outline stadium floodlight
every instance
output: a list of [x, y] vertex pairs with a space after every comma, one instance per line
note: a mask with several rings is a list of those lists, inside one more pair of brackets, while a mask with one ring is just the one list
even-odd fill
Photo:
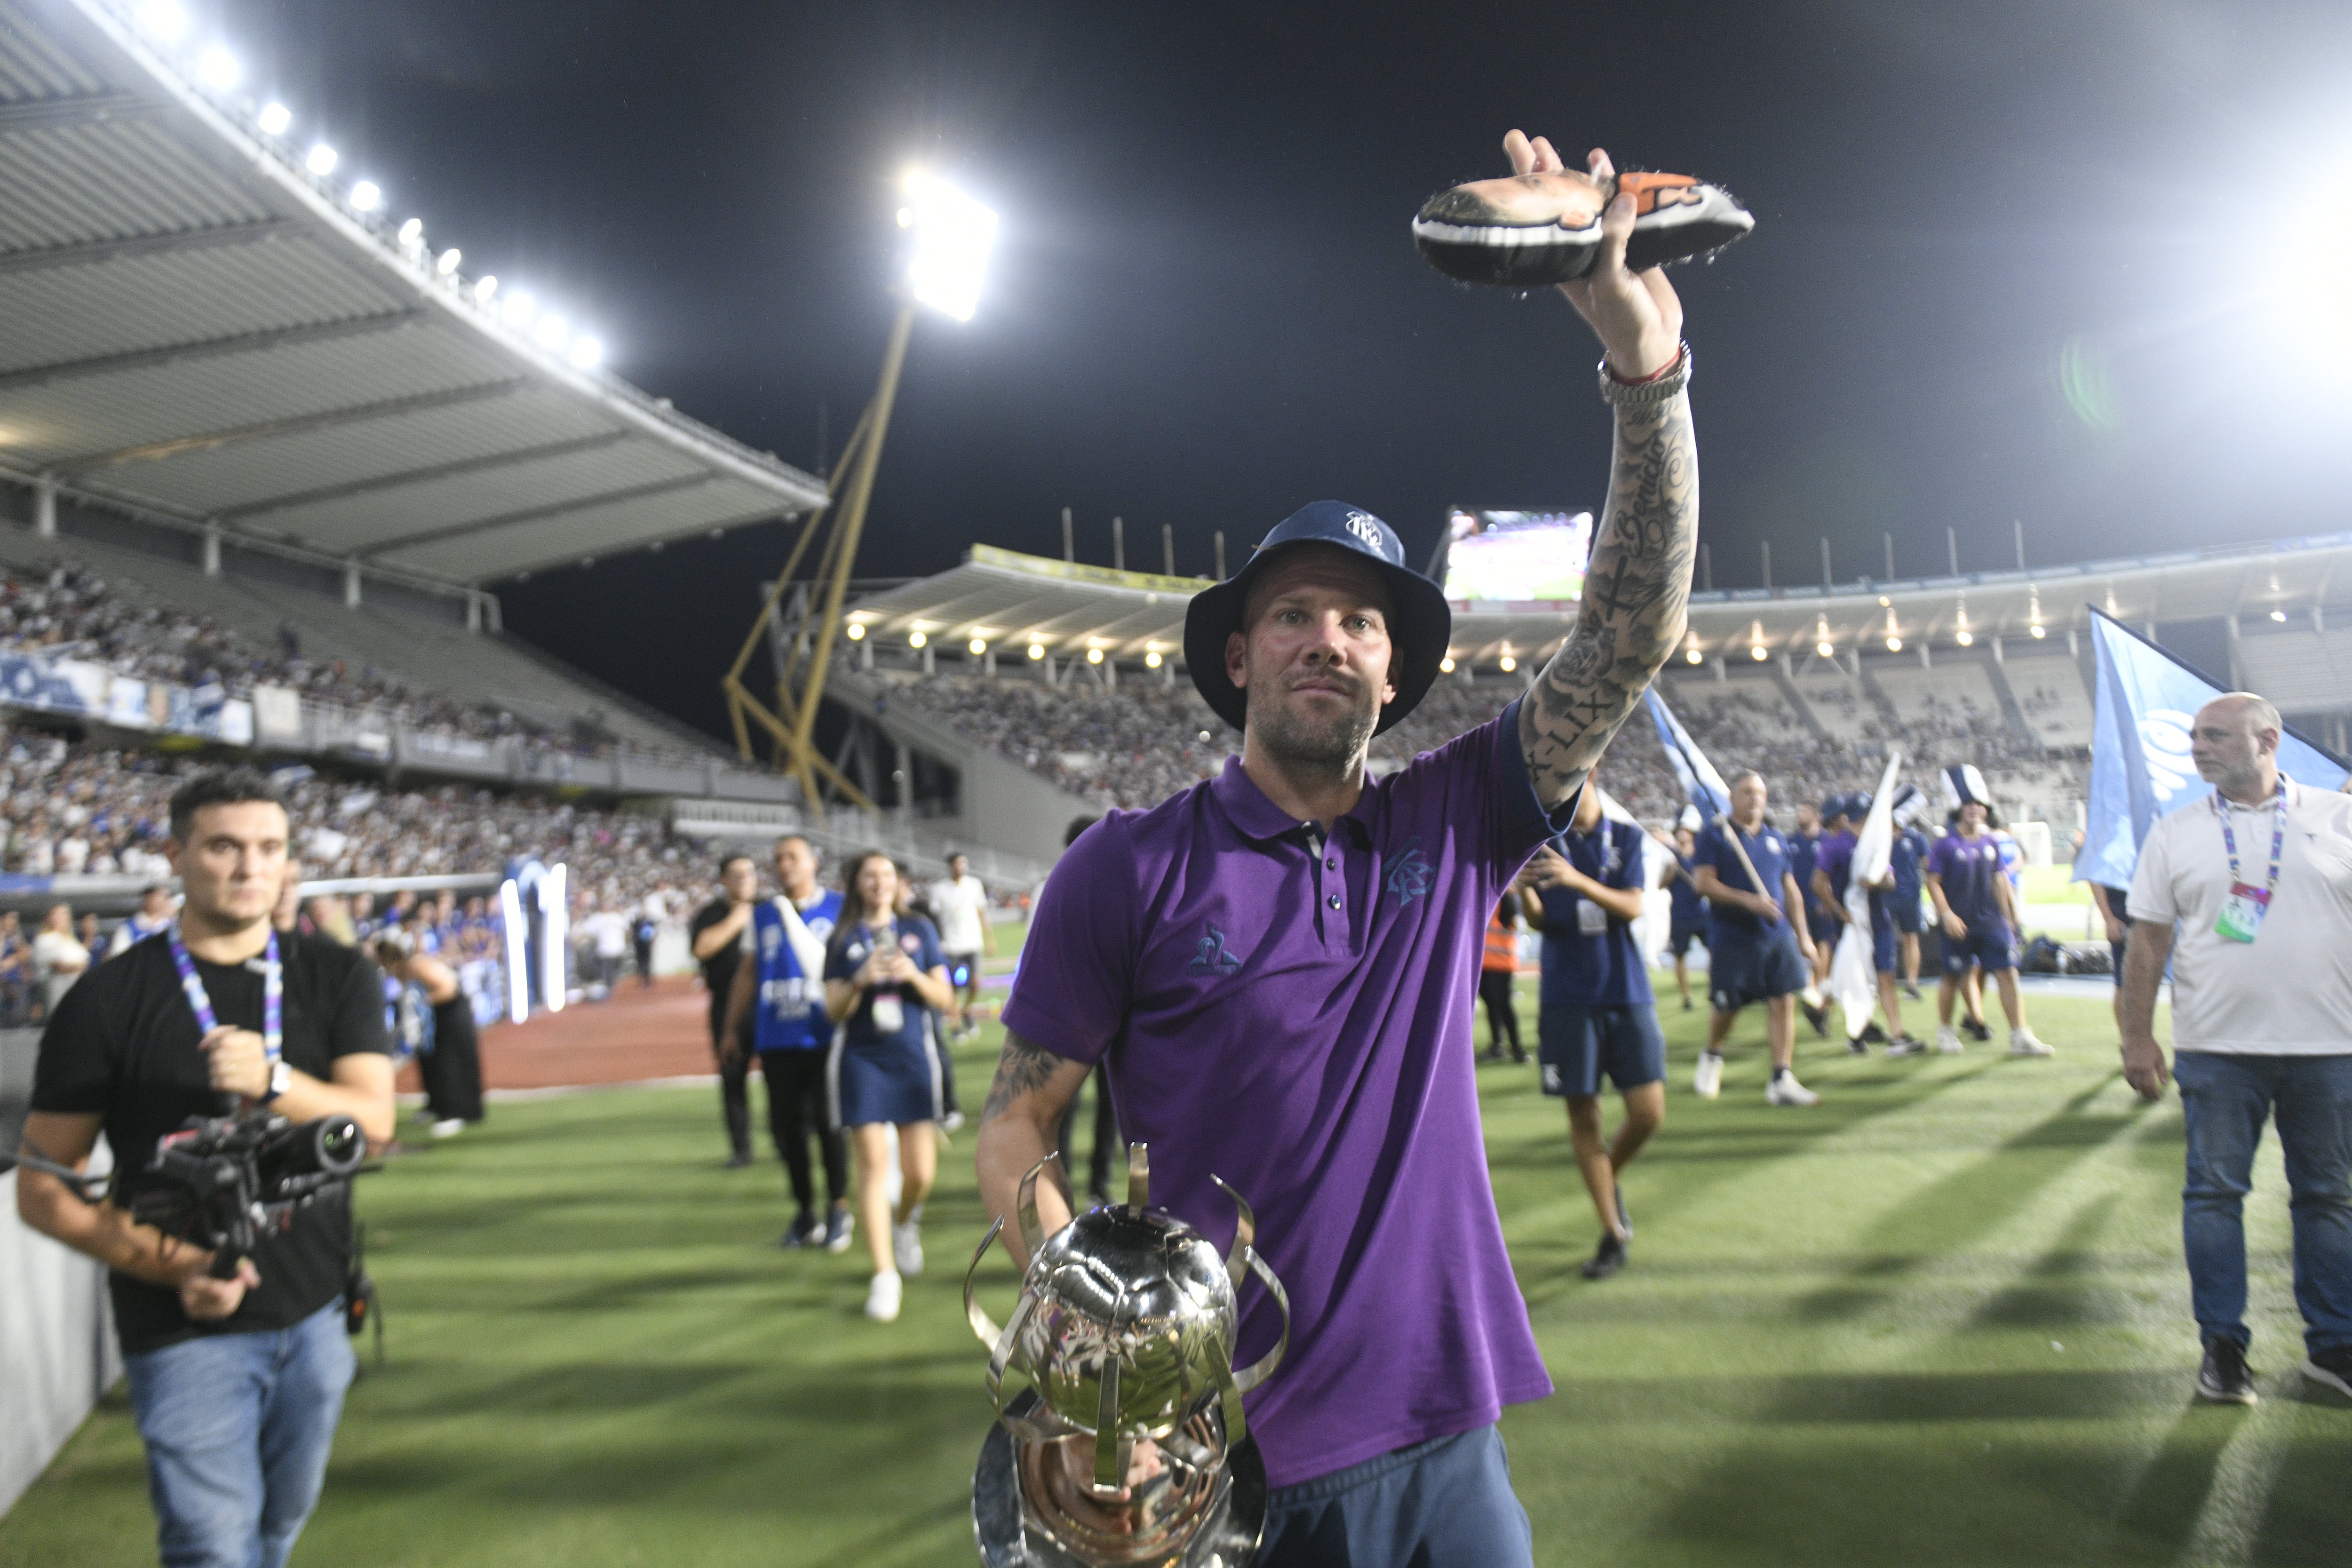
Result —
[[396, 240], [403, 249], [413, 252], [420, 250], [424, 244], [424, 226], [421, 218], [413, 216], [402, 224], [396, 232]]
[[541, 315], [534, 324], [531, 334], [535, 343], [551, 352], [561, 352], [568, 345], [570, 335], [567, 322], [560, 313], [551, 311]]
[[435, 261], [435, 271], [441, 277], [447, 278], [456, 274], [462, 262], [462, 251], [454, 247], [443, 251]]
[[290, 126], [292, 119], [290, 111], [282, 102], [272, 100], [262, 107], [257, 117], [257, 127], [265, 133], [273, 136], [282, 135]]
[[906, 277], [910, 293], [916, 300], [961, 321], [972, 319], [1000, 220], [994, 212], [919, 168], [908, 172], [903, 184], [909, 202], [900, 214], [913, 241]]
[[1974, 640], [1973, 634], [1965, 628], [1957, 632], [1956, 640], [1958, 646], [1965, 647], [1972, 646]]
[[382, 191], [374, 182], [363, 180], [354, 184], [349, 194], [349, 204], [356, 210], [362, 213], [374, 212], [382, 204]]
[[499, 281], [497, 276], [486, 274], [475, 281], [472, 290], [472, 297], [477, 306], [487, 306], [498, 292]]
[[1885, 640], [1885, 645], [1888, 652], [1900, 652], [1903, 647], [1903, 639], [1898, 636], [1889, 636]]
[[1042, 660], [1046, 651], [1041, 643], [1033, 642], [1028, 645], [1026, 651], [1027, 658], [1034, 661]]
[[908, 646], [912, 648], [919, 650], [928, 644], [928, 635], [919, 629], [916, 629], [909, 634]]
[[1759, 662], [1764, 661], [1769, 656], [1766, 648], [1761, 643], [1752, 644], [1750, 650], [1751, 659]]
[[1827, 641], [1818, 641], [1816, 647], [1816, 650], [1819, 656], [1825, 658], [1832, 658], [1834, 652], [1833, 645]]
[[1162, 655], [1156, 649], [1147, 650], [1144, 661], [1146, 668], [1151, 669], [1160, 668], [1163, 662]]
[[528, 290], [518, 289], [508, 292], [500, 308], [501, 320], [508, 325], [520, 329], [527, 328], [536, 315], [537, 306], [535, 299]]
[[2287, 620], [2287, 613], [2282, 608], [2273, 608], [2269, 614], [2269, 617], [2273, 622], [2283, 623]]
[[1704, 659], [1703, 651], [1695, 644], [1686, 649], [1685, 656], [1686, 662], [1692, 665], [1697, 665], [1702, 663]]
[[332, 146], [320, 142], [310, 148], [305, 159], [305, 166], [311, 174], [323, 178], [332, 174], [340, 160], [340, 155]]
[[138, 8], [138, 20], [147, 30], [164, 41], [173, 41], [184, 36], [188, 25], [188, 15], [178, 0], [145, 0]]
[[984, 638], [974, 637], [968, 643], [969, 652], [974, 656], [985, 655], [988, 646]]
[[1455, 661], [1450, 654], [1441, 658], [1439, 667], [1442, 673], [1452, 674], [1455, 668]]
[[1087, 662], [1091, 665], [1098, 666], [1102, 663], [1104, 658], [1103, 650], [1097, 647], [1090, 647], [1087, 652]]
[[1515, 657], [1506, 652], [1498, 660], [1498, 668], [1505, 673], [1511, 673], [1515, 671], [1517, 666]]
[[853, 621], [845, 627], [845, 634], [848, 639], [854, 642], [864, 640], [866, 635], [866, 627], [863, 623]]
[[587, 334], [581, 334], [572, 340], [567, 354], [568, 359], [577, 369], [591, 370], [600, 366], [604, 357], [604, 347], [599, 338]]
[[2044, 638], [2046, 635], [2046, 628], [2038, 620], [2030, 626], [2030, 634], [2032, 638], [2039, 640]]
[[194, 65], [195, 76], [203, 85], [216, 91], [226, 92], [236, 88], [242, 77], [241, 64], [226, 48], [215, 44], [206, 47], [199, 53]]

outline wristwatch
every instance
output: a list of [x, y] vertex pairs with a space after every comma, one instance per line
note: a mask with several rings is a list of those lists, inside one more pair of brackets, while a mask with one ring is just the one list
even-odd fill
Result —
[[268, 1078], [268, 1090], [257, 1102], [261, 1105], [269, 1105], [291, 1088], [292, 1068], [281, 1059], [271, 1063]]

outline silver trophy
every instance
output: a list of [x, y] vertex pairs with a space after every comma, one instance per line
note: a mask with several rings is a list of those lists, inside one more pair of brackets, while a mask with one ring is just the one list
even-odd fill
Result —
[[[1001, 1330], [973, 1300], [975, 1270], [1005, 1224], [997, 1218], [976, 1250], [963, 1287], [968, 1322], [991, 1352], [986, 1382], [999, 1417], [983, 1445], [974, 1479], [973, 1521], [982, 1559], [988, 1568], [1241, 1568], [1255, 1557], [1264, 1524], [1267, 1493], [1263, 1462], [1246, 1430], [1241, 1396], [1274, 1373], [1287, 1347], [1290, 1314], [1284, 1287], [1255, 1249], [1254, 1213], [1237, 1192], [1213, 1176], [1240, 1211], [1234, 1244], [1222, 1259], [1205, 1237], [1165, 1211], [1150, 1208], [1147, 1146], [1130, 1144], [1128, 1202], [1092, 1208], [1048, 1238], [1040, 1233], [1034, 1185], [1052, 1154], [1024, 1175], [1015, 1213], [1030, 1258], [1014, 1313]], [[1281, 1341], [1255, 1365], [1235, 1370], [1236, 1289], [1254, 1272], [1284, 1312]], [[1005, 1398], [1006, 1371], [1019, 1372], [1031, 1385]]]

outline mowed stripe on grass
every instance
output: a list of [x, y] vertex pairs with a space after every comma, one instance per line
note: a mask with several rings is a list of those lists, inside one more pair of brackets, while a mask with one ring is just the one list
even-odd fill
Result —
[[[2106, 1009], [2095, 1000], [2035, 998], [2035, 1021], [2058, 1059], [2010, 1062], [1994, 1047], [1897, 1064], [1803, 1039], [1799, 1071], [1826, 1100], [1812, 1111], [1767, 1109], [1759, 1017], [1745, 1021], [1719, 1102], [1699, 1102], [1686, 1086], [1703, 1015], [1664, 1008], [1674, 1070], [1667, 1125], [1625, 1183], [1637, 1232], [1629, 1269], [1597, 1286], [1576, 1275], [1599, 1232], [1569, 1153], [1561, 1109], [1538, 1094], [1531, 1068], [1481, 1065], [1490, 1168], [1521, 1283], [1559, 1392], [1505, 1415], [1517, 1484], [1534, 1521], [1539, 1563], [1646, 1564], [2341, 1563], [2351, 1513], [2352, 1408], [2302, 1392], [2282, 1173], [2268, 1149], [2250, 1206], [2256, 1350], [2267, 1400], [2255, 1411], [2191, 1406], [2196, 1346], [2178, 1248], [2179, 1108], [2141, 1106], [2116, 1075]], [[962, 1564], [972, 1561], [965, 1495], [989, 1410], [957, 1299], [963, 1263], [983, 1227], [964, 1133], [947, 1153], [925, 1228], [932, 1263], [893, 1328], [860, 1319], [865, 1258], [775, 1250], [786, 1211], [776, 1165], [728, 1173], [708, 1089], [618, 1089], [496, 1108], [485, 1128], [399, 1161], [362, 1189], [392, 1357], [352, 1392], [322, 1505], [295, 1560], [425, 1565]], [[118, 1395], [0, 1525], [0, 1565], [76, 1565], [152, 1559], [138, 1440]], [[960, 1056], [966, 1101], [976, 1104], [993, 1060], [994, 1034]], [[1000, 1315], [1014, 1285], [1001, 1254], [982, 1274]]]

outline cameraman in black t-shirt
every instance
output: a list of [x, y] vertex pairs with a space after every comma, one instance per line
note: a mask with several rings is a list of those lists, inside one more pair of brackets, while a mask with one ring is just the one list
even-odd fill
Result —
[[185, 894], [176, 926], [90, 972], [60, 1003], [43, 1034], [24, 1151], [81, 1170], [103, 1130], [120, 1173], [114, 1203], [88, 1204], [55, 1175], [19, 1170], [18, 1212], [29, 1226], [110, 1266], [111, 1297], [166, 1562], [282, 1564], [316, 1503], [353, 1362], [340, 1307], [352, 1247], [348, 1188], [331, 1188], [257, 1242], [230, 1279], [211, 1278], [212, 1254], [133, 1220], [126, 1209], [162, 1138], [193, 1117], [261, 1105], [296, 1123], [341, 1113], [354, 1120], [373, 1145], [388, 1143], [394, 1130], [394, 1077], [383, 1025], [381, 974], [366, 956], [321, 936], [276, 932], [270, 918], [288, 872], [288, 814], [269, 781], [248, 768], [199, 774], [172, 798], [170, 858]]

